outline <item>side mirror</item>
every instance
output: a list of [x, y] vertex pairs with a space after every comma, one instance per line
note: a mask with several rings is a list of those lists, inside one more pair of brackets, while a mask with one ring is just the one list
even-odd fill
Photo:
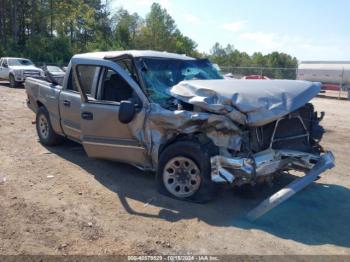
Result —
[[3, 64], [4, 69], [5, 68], [8, 68], [8, 65], [7, 64]]
[[135, 104], [130, 101], [121, 101], [120, 104], [119, 113], [118, 117], [120, 122], [125, 124], [130, 123], [133, 119], [135, 115]]

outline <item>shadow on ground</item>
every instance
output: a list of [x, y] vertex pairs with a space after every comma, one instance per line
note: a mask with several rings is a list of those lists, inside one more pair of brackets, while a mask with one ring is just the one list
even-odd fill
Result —
[[[68, 142], [59, 147], [47, 148], [53, 153], [83, 168], [98, 181], [110, 190], [116, 193], [126, 211], [130, 214], [175, 222], [180, 220], [196, 218], [210, 225], [222, 227], [236, 227], [247, 230], [254, 229], [264, 231], [281, 238], [289, 239], [306, 244], [313, 245], [331, 244], [339, 246], [350, 247], [350, 189], [337, 185], [330, 185], [319, 183], [314, 183], [304, 190], [271, 211], [252, 224], [243, 217], [254, 207], [266, 198], [294, 179], [296, 177], [290, 176], [278, 179], [272, 187], [266, 185], [248, 190], [235, 191], [231, 189], [222, 190], [215, 200], [207, 204], [202, 205], [179, 201], [165, 197], [156, 192], [153, 174], [142, 172], [128, 165], [106, 161], [88, 158], [81, 146], [72, 142]], [[149, 214], [144, 209], [136, 210], [128, 204], [129, 199], [141, 201], [160, 208], [159, 215]]]
[[[3, 87], [11, 88], [9, 82], [7, 81], [0, 80], [0, 88]], [[24, 89], [24, 84], [19, 84], [18, 86], [13, 89]]]

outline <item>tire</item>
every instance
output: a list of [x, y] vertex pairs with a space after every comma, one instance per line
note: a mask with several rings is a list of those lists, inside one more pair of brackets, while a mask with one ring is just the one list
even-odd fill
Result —
[[[211, 181], [211, 171], [209, 147], [208, 145], [205, 146], [195, 142], [189, 141], [180, 141], [170, 145], [161, 153], [158, 165], [156, 178], [157, 188], [160, 193], [180, 200], [184, 200], [199, 203], [205, 203], [211, 200], [217, 190], [218, 185]], [[179, 160], [179, 164], [175, 162]]]
[[19, 86], [17, 85], [19, 85], [17, 81], [15, 81], [15, 77], [11, 74], [9, 76], [10, 88], [15, 88]]
[[36, 117], [36, 128], [40, 143], [47, 146], [53, 146], [61, 144], [64, 140], [64, 138], [56, 133], [55, 132], [52, 127], [48, 112], [46, 108], [44, 107], [40, 107], [37, 112]]

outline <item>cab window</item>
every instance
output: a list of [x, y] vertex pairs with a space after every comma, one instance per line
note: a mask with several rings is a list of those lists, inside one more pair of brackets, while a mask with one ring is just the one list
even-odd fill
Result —
[[136, 94], [134, 92], [132, 88], [123, 77], [113, 70], [109, 68], [105, 68], [103, 73], [102, 75], [102, 79], [98, 99], [103, 101], [120, 102], [124, 100], [131, 100], [136, 98]]
[[128, 100], [140, 105], [141, 104], [140, 100], [136, 94], [133, 89], [125, 79], [117, 72], [110, 68], [102, 66], [92, 65], [78, 65], [76, 68], [77, 72], [77, 76], [79, 80], [79, 84], [81, 88], [83, 93], [87, 96], [88, 100], [95, 103], [118, 103], [122, 101]]
[[101, 66], [89, 65], [78, 65], [77, 68], [77, 77], [78, 75], [80, 85], [86, 95], [90, 95], [94, 97], [95, 95], [96, 87], [98, 83], [101, 70]]
[[7, 59], [4, 59], [3, 62], [2, 66], [7, 68], [8, 66]]
[[99, 82], [101, 69], [102, 68], [101, 66], [89, 65], [78, 65], [76, 69], [77, 71], [77, 75], [81, 89], [85, 93], [89, 100], [93, 100], [96, 99], [96, 88]]

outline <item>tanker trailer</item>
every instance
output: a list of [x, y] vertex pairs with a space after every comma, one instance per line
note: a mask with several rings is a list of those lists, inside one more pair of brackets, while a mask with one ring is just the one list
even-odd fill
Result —
[[350, 88], [350, 61], [301, 61], [298, 67], [297, 76], [297, 80], [304, 80], [316, 82], [321, 82], [324, 89], [333, 90], [348, 90], [348, 99], [350, 96], [349, 92]]

